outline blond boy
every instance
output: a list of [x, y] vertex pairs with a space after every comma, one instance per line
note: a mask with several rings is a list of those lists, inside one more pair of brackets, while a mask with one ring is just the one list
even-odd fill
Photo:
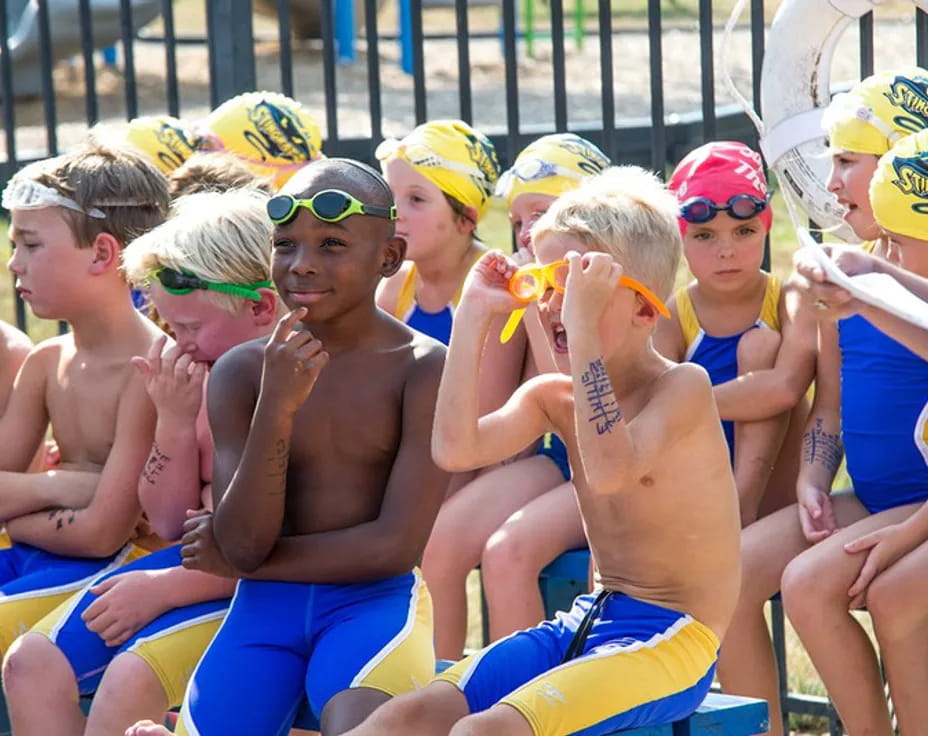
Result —
[[739, 582], [737, 498], [710, 384], [702, 367], [668, 362], [654, 350], [650, 337], [674, 278], [680, 251], [677, 205], [655, 177], [633, 166], [611, 169], [558, 200], [536, 225], [532, 236], [548, 287], [540, 300], [551, 343], [567, 340], [573, 375], [543, 374], [523, 385], [502, 409], [478, 418], [476, 396], [482, 348], [492, 317], [518, 307], [507, 288], [516, 266], [499, 253], [486, 254], [470, 277], [455, 323], [437, 407], [433, 452], [440, 465], [455, 471], [491, 464], [518, 452], [546, 432], [558, 432], [568, 446], [578, 501], [597, 569], [597, 593], [578, 597], [571, 612], [509, 637], [459, 663], [426, 688], [386, 704], [350, 735], [425, 734], [534, 736], [576, 733], [599, 734], [686, 717], [699, 705], [711, 684], [718, 647], [735, 604]]
[[[141, 379], [130, 364], [132, 356], [146, 353], [159, 332], [131, 306], [129, 286], [118, 269], [124, 244], [163, 221], [168, 204], [166, 179], [138, 154], [97, 145], [34, 164], [15, 175], [3, 193], [3, 207], [11, 212], [10, 239], [15, 249], [8, 265], [16, 278], [16, 289], [38, 317], [68, 321], [71, 332], [42, 342], [31, 351], [17, 377], [9, 404], [0, 422], [0, 513], [14, 545], [0, 553], [0, 651], [5, 652], [16, 636], [107, 567], [122, 563], [133, 549], [127, 543], [139, 519], [140, 509], [135, 487], [153, 439], [154, 411]], [[62, 458], [57, 470], [36, 474], [24, 474], [50, 424]]]

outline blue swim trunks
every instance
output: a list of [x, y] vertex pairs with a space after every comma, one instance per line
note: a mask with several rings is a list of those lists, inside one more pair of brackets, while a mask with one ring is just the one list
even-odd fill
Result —
[[550, 458], [556, 465], [561, 472], [565, 481], [569, 481], [572, 476], [567, 449], [562, 440], [556, 434], [550, 433], [545, 435], [539, 448], [535, 454]]
[[[431, 599], [419, 572], [374, 582], [343, 585], [303, 584], [240, 580], [229, 613], [196, 669], [187, 689], [176, 733], [210, 735], [244, 733], [271, 736], [287, 734], [301, 701], [307, 696], [312, 713], [318, 718], [329, 699], [345, 689], [365, 687], [396, 695], [424, 685], [434, 676]], [[247, 707], [228, 707], [247, 702]]]
[[[662, 724], [690, 716], [702, 702], [711, 687], [720, 643], [712, 630], [687, 615], [618, 593], [608, 593], [603, 601], [594, 594], [579, 595], [570, 611], [529, 630], [518, 632], [461, 661], [435, 679], [453, 684], [465, 694], [471, 713], [485, 710], [500, 702], [516, 708], [530, 724], [536, 736], [600, 736], [624, 729]], [[602, 606], [590, 617], [586, 640], [573, 641], [591, 607]], [[573, 644], [580, 644], [572, 657], [565, 657]]]
[[206, 601], [170, 610], [145, 625], [126, 642], [118, 647], [108, 647], [96, 632], [89, 631], [80, 615], [98, 598], [88, 588], [114, 576], [138, 570], [161, 570], [181, 566], [181, 545], [173, 545], [150, 554], [99, 576], [81, 592], [68, 599], [36, 624], [32, 631], [44, 635], [62, 651], [75, 673], [81, 695], [95, 692], [109, 663], [120, 653], [133, 652], [149, 664], [161, 683], [168, 701], [173, 707], [180, 704], [189, 677], [216, 631], [229, 606], [230, 598]]
[[10, 547], [0, 550], [0, 654], [5, 653], [16, 638], [27, 630], [62, 602], [83, 588], [103, 572], [116, 568], [144, 551], [128, 544], [116, 554], [102, 558], [86, 558], [58, 555], [27, 544], [13, 543]]

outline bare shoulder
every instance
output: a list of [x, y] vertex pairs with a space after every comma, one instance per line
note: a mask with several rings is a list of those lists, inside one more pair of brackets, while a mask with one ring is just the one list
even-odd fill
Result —
[[783, 281], [781, 285], [778, 308], [778, 312], [780, 317], [781, 325], [788, 324], [795, 321], [801, 306], [802, 291], [801, 276], [793, 272], [790, 277]]
[[11, 356], [17, 357], [21, 360], [25, 358], [33, 348], [33, 343], [27, 335], [13, 326], [5, 322], [0, 321], [0, 349], [4, 358]]
[[711, 381], [707, 372], [702, 366], [691, 362], [685, 362], [672, 365], [658, 378], [651, 398], [652, 402], [659, 399], [672, 402], [677, 406], [677, 412], [682, 414], [679, 409], [696, 409], [702, 406], [714, 406], [714, 397]]
[[408, 364], [406, 378], [406, 386], [415, 386], [425, 383], [430, 386], [432, 382], [436, 391], [444, 364], [446, 348], [442, 343], [428, 336], [411, 329], [402, 324], [398, 326], [408, 336], [411, 359]]
[[211, 393], [214, 385], [218, 387], [254, 383], [260, 376], [263, 364], [264, 350], [270, 336], [266, 336], [239, 344], [225, 352], [216, 362], [210, 370], [209, 387]]

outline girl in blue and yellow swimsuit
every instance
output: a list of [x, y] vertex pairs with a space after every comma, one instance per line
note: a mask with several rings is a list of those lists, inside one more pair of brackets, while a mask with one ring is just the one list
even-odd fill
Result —
[[[680, 222], [686, 260], [695, 280], [678, 291], [671, 306], [672, 319], [657, 326], [656, 345], [668, 358], [695, 362], [706, 369], [714, 387], [739, 494], [743, 526], [795, 499], [794, 485], [798, 466], [799, 437], [807, 409], [803, 395], [811, 381], [815, 358], [814, 321], [793, 319], [798, 312], [798, 297], [791, 287], [785, 289], [776, 276], [761, 269], [765, 238], [773, 222], [768, 190], [759, 154], [739, 142], [713, 142], [695, 149], [679, 163], [668, 184], [681, 201]], [[733, 387], [741, 396], [725, 396]]]
[[388, 139], [379, 146], [376, 153], [395, 198], [397, 210], [396, 233], [407, 242], [406, 263], [396, 275], [383, 282], [377, 298], [379, 306], [414, 328], [448, 344], [454, 310], [470, 268], [488, 248], [475, 237], [478, 222], [489, 206], [499, 172], [499, 167], [494, 147], [487, 137], [460, 120], [437, 120], [420, 125], [402, 140]]

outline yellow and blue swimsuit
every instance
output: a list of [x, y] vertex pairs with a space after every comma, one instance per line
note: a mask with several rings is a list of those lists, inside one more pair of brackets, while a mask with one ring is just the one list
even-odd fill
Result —
[[452, 300], [444, 308], [437, 312], [428, 312], [421, 308], [416, 300], [415, 289], [417, 271], [414, 262], [405, 276], [398, 297], [394, 316], [402, 321], [412, 328], [448, 345], [450, 340], [454, 311], [460, 299], [463, 288], [463, 280]]
[[[373, 582], [340, 585], [240, 580], [226, 617], [195, 670], [186, 693], [175, 733], [206, 736], [241, 733], [286, 736], [304, 696], [317, 719], [332, 696], [348, 688], [370, 688], [393, 696], [421, 687], [434, 676], [431, 598], [419, 571]], [[248, 708], [228, 706], [247, 702]]]
[[[600, 736], [620, 730], [668, 723], [691, 715], [702, 702], [712, 683], [720, 644], [714, 632], [691, 616], [616, 592], [579, 595], [569, 612], [558, 613], [555, 619], [516, 633], [459, 662], [435, 679], [453, 684], [464, 694], [471, 713], [481, 712], [500, 702], [510, 705], [527, 719], [535, 736]], [[587, 628], [585, 638], [575, 641], [578, 630]]]
[[[677, 312], [686, 347], [684, 360], [701, 365], [709, 375], [712, 385], [721, 384], [738, 378], [737, 350], [739, 341], [747, 331], [760, 327], [766, 327], [776, 331], [780, 331], [779, 304], [782, 283], [775, 275], [768, 274], [762, 306], [757, 321], [747, 330], [732, 335], [719, 337], [707, 334], [700, 324], [687, 289], [680, 289], [675, 296]], [[734, 457], [734, 422], [723, 419], [722, 425], [732, 458]]]
[[27, 544], [15, 542], [0, 550], [0, 655], [5, 654], [16, 638], [27, 631], [41, 619], [63, 602], [95, 580], [103, 573], [114, 570], [129, 561], [147, 554], [146, 550], [128, 542], [118, 553], [102, 558], [82, 558], [55, 554]]
[[923, 502], [928, 496], [928, 363], [876, 328], [860, 315], [838, 321], [839, 343], [841, 354], [841, 425], [848, 470], [857, 499], [872, 513], [907, 504]]
[[67, 599], [34, 626], [32, 632], [44, 635], [63, 653], [73, 669], [81, 695], [95, 692], [109, 663], [120, 653], [131, 652], [142, 658], [151, 668], [160, 681], [170, 707], [180, 705], [188, 681], [202, 654], [216, 632], [231, 603], [229, 598], [201, 602], [170, 610], [145, 625], [126, 642], [118, 647], [108, 647], [98, 634], [89, 630], [81, 616], [97, 597], [88, 589], [112, 576], [139, 570], [160, 570], [181, 566], [181, 544], [175, 544], [152, 553], [96, 577], [79, 593]]

